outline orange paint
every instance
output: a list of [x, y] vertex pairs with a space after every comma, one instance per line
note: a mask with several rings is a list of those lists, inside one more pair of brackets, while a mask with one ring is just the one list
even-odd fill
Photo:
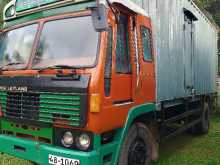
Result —
[[[104, 90], [104, 74], [105, 56], [104, 52], [99, 58], [99, 62], [101, 71], [99, 78], [95, 83], [100, 85], [94, 85], [95, 89], [90, 86], [90, 93], [98, 93], [102, 96], [101, 111], [100, 113], [89, 113], [89, 120], [87, 129], [92, 130], [97, 133], [100, 133], [117, 128], [123, 127], [127, 117], [128, 111], [134, 106], [145, 103], [150, 102], [155, 102], [155, 78], [154, 61], [150, 62], [144, 61], [143, 57], [143, 53], [142, 42], [140, 38], [140, 26], [144, 25], [148, 28], [151, 29], [150, 19], [142, 16], [135, 16], [137, 24], [138, 42], [139, 61], [140, 67], [139, 82], [137, 87], [137, 80], [135, 58], [135, 50], [133, 45], [132, 38], [134, 38], [134, 34], [131, 28], [131, 16], [129, 22], [129, 26], [130, 52], [132, 68], [132, 74], [130, 75], [117, 74], [115, 68], [116, 42], [117, 30], [117, 26], [115, 22], [113, 14], [109, 14], [109, 22], [113, 28], [113, 47], [112, 70], [112, 81], [111, 92], [109, 97], [105, 97]], [[115, 105], [113, 101], [122, 100], [129, 100], [130, 98], [132, 102], [126, 105]], [[105, 45], [101, 45], [101, 51], [106, 49], [106, 44], [107, 35], [102, 43]], [[154, 56], [154, 51], [152, 51], [152, 56]]]
[[[106, 56], [107, 40], [108, 32], [101, 32], [100, 51], [98, 57], [98, 61], [97, 65], [93, 68], [82, 69], [78, 69], [75, 71], [79, 74], [87, 74], [91, 75], [88, 91], [89, 95], [99, 93], [101, 98], [101, 111], [98, 113], [91, 113], [88, 108], [88, 121], [87, 126], [82, 130], [87, 130], [96, 133], [103, 133], [103, 132], [118, 128], [123, 127], [129, 110], [134, 106], [145, 103], [150, 102], [155, 102], [155, 73], [154, 60], [151, 62], [144, 61], [143, 56], [143, 51], [141, 37], [140, 26], [144, 25], [145, 26], [150, 29], [152, 29], [151, 26], [150, 19], [136, 14], [126, 10], [119, 6], [118, 8], [128, 16], [128, 24], [129, 42], [130, 52], [131, 74], [120, 74], [116, 73], [116, 53], [117, 31], [117, 26], [114, 15], [109, 10], [108, 19], [108, 23], [112, 26], [113, 30], [112, 66], [111, 89], [110, 96], [106, 97], [104, 91], [104, 73]], [[3, 74], [5, 76], [14, 76], [12, 75], [23, 76], [37, 75], [40, 73], [36, 70], [31, 70], [31, 62], [35, 53], [33, 50], [32, 57], [28, 65], [26, 70], [4, 71]], [[40, 22], [40, 29], [45, 21], [69, 17], [87, 15], [91, 13], [88, 11], [84, 11], [71, 14], [65, 14], [61, 16], [56, 16], [38, 20], [33, 22]], [[138, 40], [138, 49], [139, 57], [138, 61], [140, 65], [140, 71], [137, 76], [137, 67], [135, 61], [136, 55], [136, 51], [134, 45], [134, 33], [132, 23], [132, 18], [134, 18], [136, 23], [136, 28]], [[57, 73], [57, 71], [52, 69], [48, 69], [41, 72], [40, 74], [49, 76]], [[63, 73], [67, 74], [71, 72], [71, 70], [63, 70]], [[69, 127], [55, 124], [53, 126], [60, 127]], [[120, 104], [120, 101], [127, 101], [127, 104]], [[37, 37], [38, 39], [40, 34], [39, 33]], [[35, 40], [35, 47], [37, 46]], [[154, 57], [154, 51], [152, 51], [153, 55]], [[76, 129], [81, 129], [79, 128], [73, 128]]]

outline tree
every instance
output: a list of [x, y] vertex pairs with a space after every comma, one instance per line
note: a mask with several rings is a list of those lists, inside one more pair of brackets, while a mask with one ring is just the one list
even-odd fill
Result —
[[[218, 26], [220, 27], [220, 0], [196, 0], [196, 2], [200, 7], [205, 8], [210, 14], [211, 12], [211, 14], [215, 21]], [[219, 63], [218, 70], [220, 74], [220, 40], [218, 40], [219, 56]], [[219, 37], [220, 35], [220, 30], [219, 32]]]

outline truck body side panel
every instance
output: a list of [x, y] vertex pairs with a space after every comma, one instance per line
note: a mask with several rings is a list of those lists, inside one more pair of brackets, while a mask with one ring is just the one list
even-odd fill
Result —
[[191, 2], [187, 0], [157, 0], [153, 1], [149, 0], [132, 0], [135, 2], [145, 9], [145, 10], [149, 15], [152, 20], [156, 51], [156, 64], [157, 94], [157, 102], [190, 96], [194, 94], [199, 95], [216, 92], [217, 58], [217, 31], [215, 26], [211, 24], [204, 14]]

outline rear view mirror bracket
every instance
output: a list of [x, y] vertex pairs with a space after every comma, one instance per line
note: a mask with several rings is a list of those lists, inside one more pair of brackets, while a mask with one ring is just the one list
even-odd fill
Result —
[[107, 11], [106, 7], [102, 4], [100, 4], [96, 7], [90, 8], [92, 12], [92, 20], [94, 28], [97, 32], [106, 31], [108, 30], [108, 24]]

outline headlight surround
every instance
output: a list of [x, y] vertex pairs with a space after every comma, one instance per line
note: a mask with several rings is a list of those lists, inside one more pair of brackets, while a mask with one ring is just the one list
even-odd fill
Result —
[[77, 130], [60, 128], [55, 128], [54, 130], [53, 143], [54, 145], [63, 147], [68, 149], [84, 151], [87, 152], [92, 150], [93, 148], [93, 146], [94, 134], [91, 132]]

